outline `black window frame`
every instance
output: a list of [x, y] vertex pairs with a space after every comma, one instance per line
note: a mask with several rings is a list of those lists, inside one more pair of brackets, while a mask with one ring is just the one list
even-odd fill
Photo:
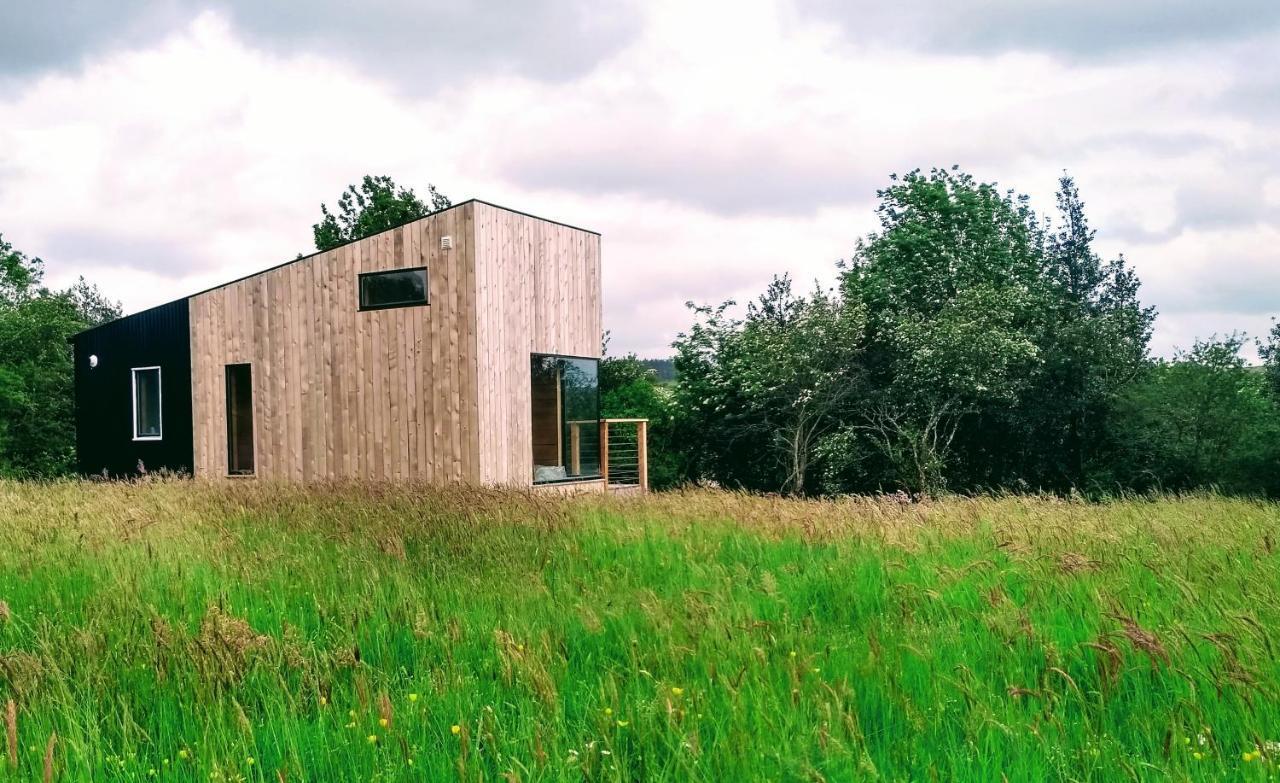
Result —
[[[256, 447], [257, 433], [256, 428], [257, 424], [253, 408], [253, 366], [251, 362], [237, 362], [224, 365], [224, 377], [226, 406], [224, 411], [227, 428], [227, 477], [251, 477], [256, 475], [257, 454]], [[233, 374], [243, 370], [247, 373], [248, 399], [249, 441], [250, 451], [249, 459], [250, 463], [248, 470], [235, 467], [236, 456], [232, 449], [233, 443], [238, 442], [239, 434], [235, 429], [232, 413], [234, 402], [233, 395]], [[236, 377], [235, 382], [241, 380]]]
[[[430, 302], [430, 278], [427, 266], [404, 267], [366, 272], [358, 274], [356, 294], [359, 312], [399, 308], [428, 306]], [[395, 303], [368, 305], [364, 304], [363, 289], [365, 279], [389, 274], [421, 271], [423, 275], [423, 301], [411, 301]]]

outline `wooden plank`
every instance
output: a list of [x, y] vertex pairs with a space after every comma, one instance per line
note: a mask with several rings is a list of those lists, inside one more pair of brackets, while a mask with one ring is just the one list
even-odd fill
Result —
[[609, 423], [606, 421], [601, 421], [599, 426], [600, 428], [600, 463], [603, 482], [607, 488], [609, 475]]
[[642, 491], [648, 491], [649, 482], [648, 479], [648, 465], [647, 434], [648, 424], [647, 420], [638, 420], [636, 424], [637, 430], [637, 452], [639, 481]]

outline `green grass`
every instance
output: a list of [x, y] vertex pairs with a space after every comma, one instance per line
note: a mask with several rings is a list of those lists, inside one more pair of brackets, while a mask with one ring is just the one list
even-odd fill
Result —
[[792, 501], [710, 492], [564, 500], [465, 489], [227, 486], [156, 480], [137, 484], [0, 484], [0, 707], [15, 702], [18, 768], [0, 760], [0, 781], [41, 780], [50, 735], [57, 733], [51, 768], [54, 780], [607, 780], [956, 780], [1276, 779], [1279, 773], [1280, 707], [1280, 505], [1210, 497], [1138, 499], [1099, 505], [1026, 498], [952, 500], [909, 506], [892, 500]]

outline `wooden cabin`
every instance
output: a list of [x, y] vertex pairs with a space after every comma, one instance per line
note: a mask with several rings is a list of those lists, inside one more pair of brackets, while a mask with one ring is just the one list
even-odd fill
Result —
[[88, 475], [124, 476], [163, 469], [211, 479], [227, 477], [298, 481], [343, 480], [450, 482], [546, 487], [575, 491], [647, 485], [644, 422], [600, 420], [598, 374], [602, 334], [600, 234], [473, 199], [335, 249], [319, 252], [80, 333], [73, 337], [79, 470]]

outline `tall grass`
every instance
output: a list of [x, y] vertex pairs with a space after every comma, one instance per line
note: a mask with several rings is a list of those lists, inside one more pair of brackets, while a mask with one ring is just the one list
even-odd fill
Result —
[[147, 780], [951, 780], [1271, 779], [1280, 774], [1280, 505], [1207, 496], [1135, 499], [1098, 505], [1030, 498], [955, 499], [917, 505], [885, 499], [798, 501], [714, 492], [669, 493], [640, 498], [551, 498], [462, 488], [314, 487], [152, 481], [135, 484], [0, 483], [0, 702], [7, 714], [0, 780]]

